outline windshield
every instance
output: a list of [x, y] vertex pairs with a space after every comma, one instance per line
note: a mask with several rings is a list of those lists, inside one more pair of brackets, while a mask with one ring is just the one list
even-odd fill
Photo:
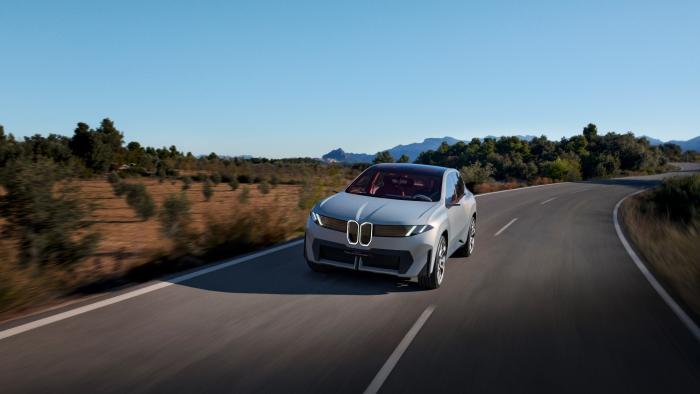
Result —
[[440, 200], [442, 175], [434, 172], [430, 172], [419, 169], [370, 168], [359, 176], [345, 191], [349, 193], [372, 196], [376, 197], [422, 201], [430, 201], [435, 202]]

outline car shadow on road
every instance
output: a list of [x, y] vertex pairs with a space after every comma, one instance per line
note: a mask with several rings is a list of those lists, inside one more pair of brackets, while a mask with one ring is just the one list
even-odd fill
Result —
[[301, 256], [301, 245], [251, 261], [182, 282], [178, 282], [177, 285], [218, 292], [259, 294], [338, 295], [379, 295], [393, 293], [422, 291], [414, 281], [383, 275], [338, 268], [326, 273], [318, 273], [310, 270]]

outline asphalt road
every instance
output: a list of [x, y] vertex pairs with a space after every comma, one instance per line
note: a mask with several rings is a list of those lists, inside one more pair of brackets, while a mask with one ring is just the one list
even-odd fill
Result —
[[[363, 393], [426, 309], [433, 310], [381, 385], [381, 392], [680, 392], [696, 392], [700, 384], [700, 344], [652, 288], [620, 243], [613, 226], [612, 211], [619, 199], [639, 188], [653, 185], [659, 177], [640, 177], [589, 183], [570, 183], [478, 196], [479, 221], [475, 256], [450, 259], [444, 286], [435, 291], [421, 291], [415, 284], [382, 276], [345, 272], [314, 274], [306, 268], [300, 244], [34, 329], [0, 339], [0, 391], [4, 393], [27, 392], [312, 392]], [[63, 311], [59, 310], [0, 326], [1, 332]]]

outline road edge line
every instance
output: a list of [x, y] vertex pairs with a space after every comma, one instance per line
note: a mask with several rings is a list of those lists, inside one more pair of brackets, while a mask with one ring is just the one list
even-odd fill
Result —
[[700, 342], [700, 328], [669, 294], [658, 281], [647, 267], [642, 260], [636, 253], [626, 238], [619, 223], [618, 216], [619, 206], [628, 198], [643, 192], [647, 189], [642, 189], [629, 194], [618, 201], [613, 210], [613, 216], [614, 226], [619, 239], [630, 257], [641, 272], [657, 293], [667, 305], [676, 315], [696, 339]]
[[511, 189], [503, 190], [492, 192], [478, 194], [474, 194], [474, 197], [484, 196], [489, 195], [508, 192], [517, 191], [521, 190], [541, 187], [557, 185], [573, 183], [575, 182], [572, 182], [567, 181], [565, 182], [556, 182], [548, 184], [536, 185], [515, 188]]
[[291, 242], [276, 246], [243, 256], [224, 261], [192, 272], [169, 279], [144, 287], [129, 291], [122, 294], [65, 311], [0, 331], [0, 340], [5, 339], [38, 328], [79, 315], [136, 297], [179, 283], [201, 276], [223, 269], [231, 267], [251, 260], [260, 257], [304, 243], [302, 238]]
[[416, 320], [378, 372], [365, 390], [363, 394], [373, 394], [378, 392], [408, 347], [432, 314], [435, 308], [435, 305], [429, 305]]

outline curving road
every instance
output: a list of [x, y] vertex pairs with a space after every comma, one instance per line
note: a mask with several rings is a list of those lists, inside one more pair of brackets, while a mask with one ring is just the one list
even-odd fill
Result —
[[479, 220], [476, 254], [468, 259], [450, 259], [445, 285], [437, 291], [420, 291], [416, 285], [381, 276], [344, 272], [325, 275], [310, 273], [304, 262], [299, 241], [273, 251], [168, 282], [156, 282], [105, 297], [100, 305], [94, 301], [0, 325], [0, 387], [3, 393], [28, 392], [286, 392], [361, 392], [378, 387], [381, 392], [641, 392], [688, 393], [700, 388], [700, 343], [650, 286], [619, 241], [613, 225], [612, 212], [617, 201], [635, 190], [657, 183], [658, 175], [596, 182], [567, 183], [478, 196]]

